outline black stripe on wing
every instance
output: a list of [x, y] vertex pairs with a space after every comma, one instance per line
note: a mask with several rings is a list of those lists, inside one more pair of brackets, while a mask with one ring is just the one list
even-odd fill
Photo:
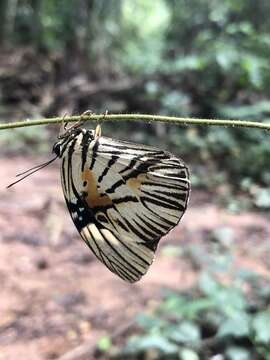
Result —
[[[111, 271], [115, 273], [123, 279], [130, 282], [138, 281], [152, 263], [152, 259], [148, 262], [136, 253], [132, 251], [132, 249], [127, 246], [124, 241], [116, 237], [113, 233], [106, 229], [101, 227], [97, 224], [89, 224], [87, 227], [88, 234], [83, 228], [81, 234], [83, 238], [96, 255]], [[91, 229], [93, 226], [96, 232], [98, 231], [99, 240], [96, 238]], [[93, 249], [93, 242], [96, 248], [98, 248], [99, 254]], [[99, 243], [102, 238], [102, 245]]]

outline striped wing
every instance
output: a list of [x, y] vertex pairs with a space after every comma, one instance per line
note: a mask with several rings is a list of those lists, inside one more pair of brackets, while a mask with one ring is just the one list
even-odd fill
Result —
[[84, 141], [82, 146], [63, 158], [62, 167], [62, 183], [67, 205], [73, 220], [81, 236], [99, 260], [103, 262], [110, 270], [128, 282], [134, 282], [138, 280], [144, 275], [151, 264], [160, 238], [176, 225], [180, 220], [186, 208], [190, 189], [188, 177], [188, 170], [182, 161], [171, 154], [154, 148], [118, 141], [103, 137], [100, 137], [89, 144]]

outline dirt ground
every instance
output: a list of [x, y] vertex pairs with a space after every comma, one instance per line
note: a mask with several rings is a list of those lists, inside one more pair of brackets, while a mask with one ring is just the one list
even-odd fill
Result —
[[[119, 279], [98, 262], [80, 239], [64, 205], [57, 162], [10, 189], [5, 188], [14, 178], [15, 174], [47, 159], [36, 159], [13, 158], [9, 160], [0, 159], [1, 176], [0, 181], [0, 276], [1, 287], [0, 308], [0, 360], [26, 359], [31, 360], [56, 359], [66, 360], [74, 358], [84, 346], [94, 350], [97, 339], [105, 333], [115, 337], [118, 333], [123, 335], [132, 318], [146, 306], [150, 306], [160, 300], [162, 288], [184, 289], [191, 287], [196, 279], [196, 272], [188, 262], [177, 256], [164, 256], [160, 250], [169, 244], [197, 244], [209, 239], [209, 234], [216, 229], [226, 227], [233, 229], [235, 241], [235, 268], [251, 268], [262, 274], [268, 275], [269, 261], [261, 261], [269, 249], [270, 227], [269, 216], [253, 212], [247, 212], [235, 215], [215, 205], [214, 196], [193, 190], [189, 207], [180, 225], [168, 234], [162, 241], [154, 263], [145, 277], [138, 284], [130, 285]], [[89, 354], [88, 359], [95, 357]]]

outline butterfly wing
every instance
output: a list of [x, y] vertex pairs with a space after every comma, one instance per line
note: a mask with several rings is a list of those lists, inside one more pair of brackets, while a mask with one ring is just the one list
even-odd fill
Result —
[[173, 228], [180, 220], [186, 208], [190, 189], [188, 177], [188, 170], [182, 161], [171, 154], [154, 148], [118, 141], [104, 137], [100, 137], [92, 141], [87, 142], [84, 138], [84, 134], [81, 139], [74, 143], [73, 149], [69, 148], [62, 160], [61, 178], [65, 199], [72, 218], [81, 236], [97, 257], [113, 272], [126, 281], [134, 282], [140, 279], [146, 272], [153, 260], [156, 248], [161, 237]]

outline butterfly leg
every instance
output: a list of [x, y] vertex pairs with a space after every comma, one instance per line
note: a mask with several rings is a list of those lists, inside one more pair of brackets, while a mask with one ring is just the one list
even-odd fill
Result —
[[101, 126], [99, 123], [96, 127], [94, 137], [96, 139], [101, 136]]
[[[95, 139], [101, 136], [101, 126], [99, 123], [96, 127], [95, 132], [95, 136], [94, 134]], [[104, 114], [103, 112], [103, 116], [101, 120], [100, 121], [104, 120], [108, 113], [108, 110], [105, 110]]]
[[94, 115], [94, 112], [93, 111], [88, 109], [89, 110], [84, 111], [80, 116], [81, 117]]

